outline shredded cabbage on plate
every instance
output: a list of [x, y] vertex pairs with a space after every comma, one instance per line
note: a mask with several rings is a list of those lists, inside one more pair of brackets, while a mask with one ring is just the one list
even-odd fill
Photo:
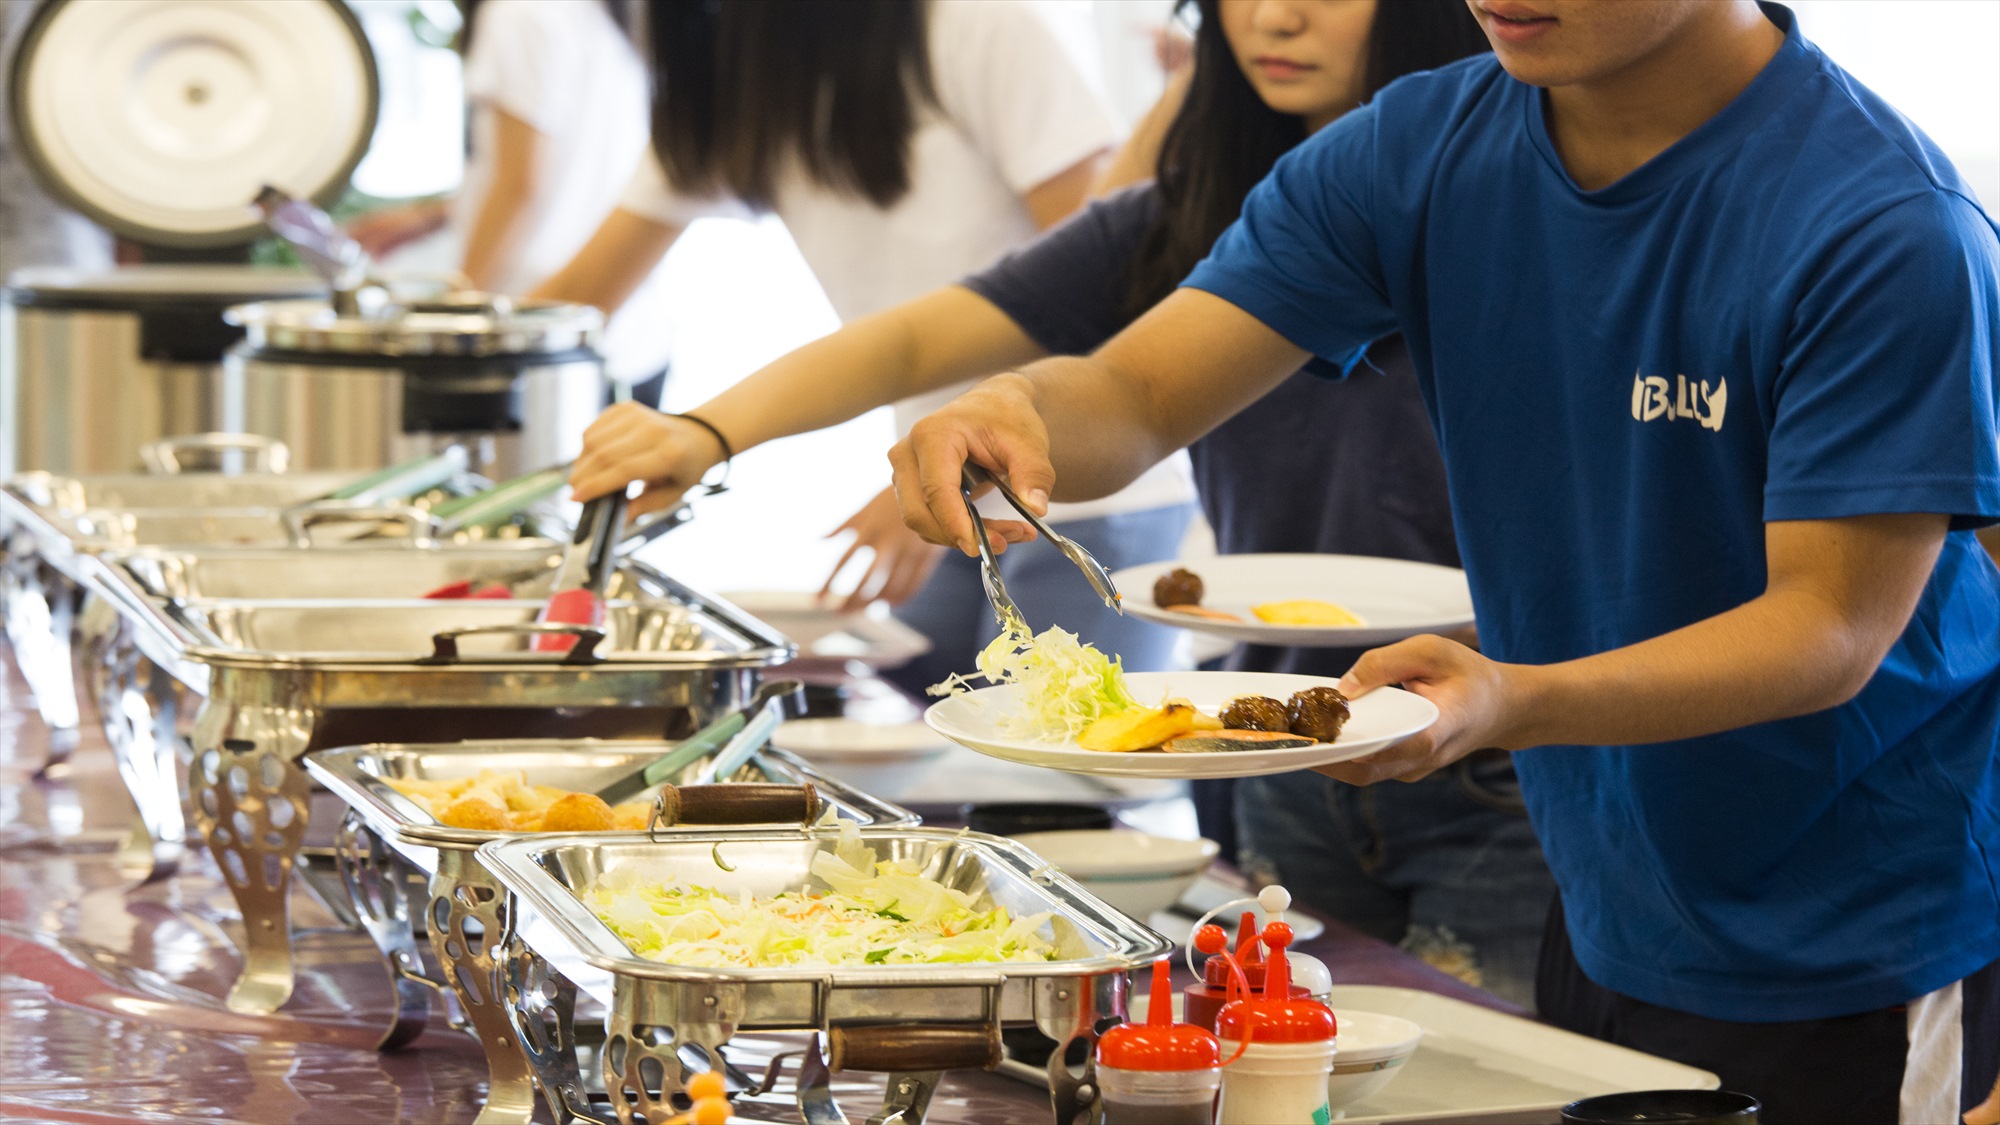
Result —
[[1015, 919], [1003, 905], [980, 911], [972, 897], [893, 862], [874, 862], [868, 850], [843, 847], [836, 853], [818, 853], [810, 868], [831, 890], [786, 892], [762, 899], [745, 891], [733, 896], [710, 887], [666, 884], [623, 868], [608, 873], [581, 898], [637, 955], [663, 963], [710, 968], [829, 967], [872, 965], [1047, 961], [1056, 959], [1054, 948], [1040, 931], [1052, 915], [1043, 912]]
[[[1020, 688], [1015, 708], [994, 717], [994, 731], [1002, 737], [1049, 743], [1073, 742], [1097, 718], [1139, 706], [1125, 683], [1121, 662], [1080, 641], [1076, 635], [1054, 626], [1035, 636], [1017, 623], [1010, 625], [976, 657], [977, 676], [994, 685], [1012, 684]], [[944, 696], [974, 691], [970, 677], [956, 674], [929, 689], [931, 695]]]

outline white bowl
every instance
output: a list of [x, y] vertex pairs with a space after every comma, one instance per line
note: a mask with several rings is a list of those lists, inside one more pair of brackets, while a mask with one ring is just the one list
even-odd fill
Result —
[[922, 723], [872, 724], [841, 718], [799, 719], [782, 724], [772, 738], [772, 744], [807, 760], [834, 777], [875, 796], [892, 800], [918, 782], [952, 744]]
[[1385, 1014], [1349, 1009], [1335, 1009], [1338, 1034], [1334, 1067], [1328, 1082], [1329, 1108], [1338, 1109], [1362, 1101], [1393, 1081], [1416, 1050], [1423, 1035], [1423, 1027], [1411, 1021]]
[[1015, 839], [1073, 878], [1101, 900], [1128, 915], [1141, 920], [1174, 905], [1215, 858], [1220, 846], [1213, 840], [1164, 837], [1125, 829], [1025, 833]]

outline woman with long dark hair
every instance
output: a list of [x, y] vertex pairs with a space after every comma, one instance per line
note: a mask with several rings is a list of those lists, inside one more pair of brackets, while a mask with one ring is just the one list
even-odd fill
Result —
[[[837, 423], [882, 403], [1051, 355], [1088, 353], [1174, 288], [1236, 215], [1247, 193], [1288, 149], [1397, 78], [1487, 49], [1462, 0], [1186, 0], [1199, 15], [1193, 71], [1174, 85], [1115, 166], [1129, 177], [1157, 168], [1157, 180], [1122, 189], [980, 274], [854, 323], [773, 363], [696, 411], [739, 448]], [[1352, 789], [1311, 773], [1246, 781], [1236, 790], [1244, 864], [1255, 876], [1279, 879], [1307, 902], [1521, 1003], [1529, 1003], [1540, 932], [1553, 888], [1505, 754], [1490, 754], [1410, 785]], [[1282, 552], [1351, 553], [1457, 564], [1441, 460], [1402, 342], [1391, 338], [1374, 344], [1363, 361], [1375, 370], [1337, 383], [1306, 370], [1190, 447], [1202, 506], [1224, 553]], [[572, 477], [583, 496], [641, 478], [665, 500], [699, 480], [722, 456], [711, 438], [647, 436], [599, 422]], [[1356, 652], [1249, 647], [1232, 655], [1232, 668], [1339, 675]], [[976, 564], [954, 553], [939, 570], [976, 584]], [[950, 652], [926, 676], [962, 669], [973, 649]]]
[[[852, 322], [947, 283], [1024, 243], [1080, 206], [1120, 132], [1033, 4], [1024, 0], [817, 0], [813, 3], [657, 0], [647, 8], [653, 72], [652, 160], [644, 163], [611, 216], [574, 260], [536, 293], [615, 309], [687, 225], [700, 217], [774, 214], [782, 219], [840, 318]], [[959, 653], [974, 644], [986, 612], [980, 588], [931, 573], [945, 553], [908, 532], [886, 490], [844, 525], [871, 561], [851, 601], [890, 600], [901, 618], [931, 638], [937, 653]], [[1193, 511], [1185, 465], [1165, 465], [1115, 497], [1060, 509], [1051, 516], [1090, 542], [1108, 566], [1129, 565], [1173, 555]], [[1173, 656], [1174, 632], [1114, 614], [1047, 574], [1048, 561], [1025, 556], [1008, 564], [1008, 580], [1045, 611], [1061, 613], [1094, 641], [1129, 653], [1136, 667], [1163, 667]], [[631, 407], [612, 411], [592, 428], [593, 449], [673, 449], [718, 439], [751, 445], [724, 419], [713, 433], [692, 420]], [[901, 429], [950, 398], [950, 388], [895, 404]], [[635, 502], [637, 513], [662, 500], [657, 491]]]
[[[462, 49], [470, 142], [464, 186], [453, 198], [422, 201], [371, 212], [350, 222], [348, 232], [379, 258], [443, 228], [459, 248], [459, 271], [478, 289], [517, 296], [567, 264], [610, 210], [648, 146], [647, 74], [628, 30], [633, 6], [628, 0], [463, 0]], [[613, 379], [637, 386], [641, 401], [656, 401], [672, 345], [671, 326], [652, 316], [628, 314], [612, 318], [603, 347]], [[645, 285], [658, 286], [657, 272]]]

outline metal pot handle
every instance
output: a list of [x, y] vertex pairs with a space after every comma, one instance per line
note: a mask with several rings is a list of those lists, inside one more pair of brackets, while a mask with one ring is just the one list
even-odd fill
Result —
[[744, 782], [662, 787], [657, 797], [649, 831], [677, 825], [748, 825], [794, 823], [811, 825], [824, 809], [816, 787], [810, 783], [795, 785]]
[[886, 1072], [916, 1072], [967, 1068], [994, 1069], [1002, 1060], [1002, 1046], [998, 1024], [930, 1024], [912, 1023], [875, 1026], [834, 1026], [826, 1033], [829, 1046], [827, 1065], [832, 1071], [855, 1070]]
[[283, 441], [259, 434], [227, 432], [209, 432], [166, 437], [143, 445], [139, 451], [143, 463], [150, 473], [177, 474], [183, 472], [182, 455], [202, 451], [213, 455], [219, 465], [221, 453], [240, 450], [248, 459], [249, 471], [277, 473], [286, 471], [290, 463], [290, 449]]
[[423, 663], [448, 664], [460, 661], [458, 642], [463, 637], [479, 635], [566, 635], [576, 637], [576, 642], [557, 664], [588, 664], [602, 661], [593, 655], [596, 648], [606, 638], [603, 630], [592, 625], [567, 623], [520, 623], [462, 627], [439, 632], [433, 635], [433, 652]]
[[358, 504], [334, 501], [321, 501], [282, 510], [280, 516], [289, 538], [299, 547], [313, 547], [311, 528], [322, 524], [395, 522], [404, 525], [410, 530], [405, 542], [413, 546], [431, 537], [431, 517], [422, 510], [406, 505]]

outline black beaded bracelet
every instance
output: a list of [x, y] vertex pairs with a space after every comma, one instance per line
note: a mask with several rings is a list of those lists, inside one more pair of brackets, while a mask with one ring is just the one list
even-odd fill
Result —
[[672, 413], [667, 416], [685, 419], [707, 430], [716, 440], [723, 451], [721, 479], [712, 484], [703, 482], [704, 495], [712, 496], [728, 491], [727, 482], [733, 458], [733, 449], [727, 438], [720, 429], [710, 422], [692, 413]]

